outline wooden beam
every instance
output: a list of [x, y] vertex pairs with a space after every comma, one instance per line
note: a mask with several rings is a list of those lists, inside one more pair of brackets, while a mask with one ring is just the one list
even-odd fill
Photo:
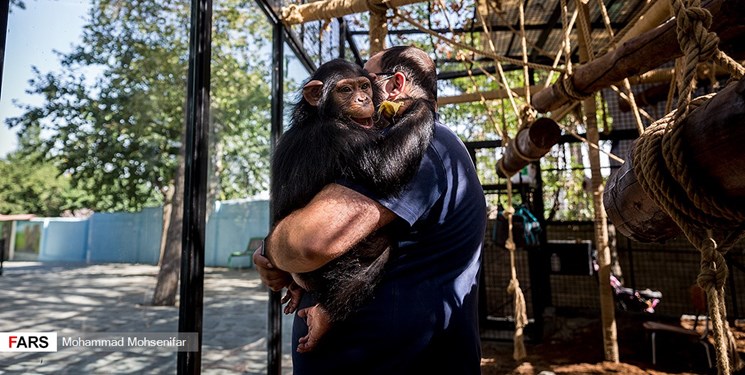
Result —
[[530, 161], [539, 159], [545, 155], [559, 140], [561, 136], [561, 129], [555, 121], [549, 118], [543, 117], [538, 119], [528, 127], [522, 128], [517, 134], [513, 142], [508, 143], [504, 154], [497, 163], [497, 172], [500, 177], [510, 177], [519, 171], [530, 163]]
[[[614, 50], [590, 62], [576, 67], [573, 75], [570, 79], [577, 90], [583, 93], [593, 93], [625, 78], [646, 72], [664, 63], [672, 60], [682, 55], [677, 41], [675, 20], [671, 20], [652, 30], [627, 41]], [[701, 4], [713, 14], [713, 21], [711, 30], [718, 33], [735, 25], [741, 25], [745, 14], [745, 0], [709, 0]], [[532, 103], [534, 108], [543, 113], [550, 111], [561, 106], [571, 100], [560, 93], [557, 83], [547, 88], [538, 92], [533, 96]], [[745, 30], [738, 28], [739, 33], [723, 33], [722, 40], [734, 37], [741, 38]]]
[[632, 38], [651, 30], [660, 25], [671, 17], [671, 9], [668, 1], [645, 0], [648, 1], [654, 1], [654, 2], [631, 28], [619, 41], [619, 45]]
[[[482, 94], [485, 100], [496, 100], [508, 98], [507, 89], [500, 89], [500, 90], [478, 93], [467, 93], [455, 96], [450, 96], [438, 97], [438, 105], [458, 104], [462, 103], [477, 102], [481, 100]], [[513, 96], [525, 96], [525, 87], [519, 87], [512, 90], [515, 94]], [[536, 92], [544, 86], [534, 85], [530, 87], [530, 92]]]
[[287, 25], [293, 25], [312, 21], [342, 17], [346, 15], [370, 11], [372, 8], [389, 7], [393, 8], [424, 1], [426, 0], [391, 0], [387, 1], [379, 0], [324, 0], [298, 5], [291, 5], [283, 7], [280, 12], [282, 21]]
[[[499, 100], [508, 98], [506, 89], [491, 91], [487, 91], [480, 93], [467, 93], [459, 95], [449, 96], [442, 96], [438, 97], [438, 105], [443, 105], [467, 103], [480, 101], [483, 94], [485, 100]], [[674, 68], [660, 68], [662, 69], [652, 70], [629, 79], [632, 84], [651, 83], [670, 82], [674, 74]], [[525, 96], [525, 87], [518, 87], [513, 89], [517, 96]], [[544, 88], [543, 85], [532, 85], [529, 90], [533, 93], [537, 92]], [[701, 78], [705, 78], [705, 75], [700, 75]], [[620, 82], [615, 82], [616, 85], [620, 85]]]
[[[730, 84], [707, 103], [691, 112], [678, 126], [682, 127], [684, 142], [688, 145], [685, 157], [692, 178], [702, 184], [711, 194], [715, 194], [728, 201], [735, 207], [745, 207], [745, 147], [741, 147], [745, 142], [745, 79], [738, 82]], [[681, 231], [667, 213], [654, 202], [641, 187], [635, 173], [631, 157], [627, 157], [626, 162], [616, 171], [609, 176], [604, 197], [604, 202], [609, 219], [623, 235], [641, 242], [663, 242], [681, 234]]]

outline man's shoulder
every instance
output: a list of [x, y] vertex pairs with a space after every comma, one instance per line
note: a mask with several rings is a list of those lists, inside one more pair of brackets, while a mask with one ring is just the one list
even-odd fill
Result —
[[465, 151], [466, 148], [463, 142], [453, 130], [438, 119], [435, 122], [435, 126], [433, 140], [433, 145], [437, 150], [448, 149], [459, 148]]

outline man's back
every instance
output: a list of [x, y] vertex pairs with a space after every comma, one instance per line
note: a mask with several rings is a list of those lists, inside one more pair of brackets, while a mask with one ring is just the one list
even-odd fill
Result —
[[[484, 196], [469, 155], [457, 136], [438, 122], [434, 136], [415, 178], [397, 198], [378, 199], [357, 186], [352, 188], [370, 196], [395, 213], [400, 219], [394, 222], [394, 236], [398, 241], [381, 283], [374, 292], [374, 300], [332, 329], [312, 352], [303, 354], [294, 353], [296, 373], [419, 373], [430, 369], [436, 373], [478, 374], [480, 361], [480, 345], [478, 326], [478, 275], [486, 218]], [[296, 317], [293, 343], [307, 331], [306, 323]], [[309, 298], [304, 298], [304, 305], [310, 303]]]

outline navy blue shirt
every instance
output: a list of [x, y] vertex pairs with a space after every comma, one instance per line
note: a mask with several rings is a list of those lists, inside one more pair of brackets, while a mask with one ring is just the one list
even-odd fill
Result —
[[[376, 288], [373, 299], [344, 321], [336, 323], [312, 352], [296, 353], [298, 339], [307, 334], [307, 327], [303, 319], [295, 317], [293, 332], [293, 362], [295, 374], [480, 374], [480, 341], [478, 323], [478, 285], [482, 245], [486, 222], [486, 208], [484, 194], [467, 150], [455, 133], [437, 121], [433, 138], [423, 157], [419, 171], [398, 197], [381, 198], [359, 186], [348, 186], [378, 201], [400, 217], [393, 223], [401, 229], [394, 234], [397, 244], [393, 250], [381, 283]], [[313, 302], [306, 292], [300, 307], [310, 306]]]

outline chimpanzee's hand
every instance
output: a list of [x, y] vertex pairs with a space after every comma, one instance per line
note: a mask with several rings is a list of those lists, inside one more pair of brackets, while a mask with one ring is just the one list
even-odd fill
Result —
[[284, 309], [284, 314], [290, 314], [295, 312], [298, 307], [303, 294], [305, 293], [305, 290], [295, 282], [292, 282], [287, 288], [287, 293], [283, 298], [281, 302], [282, 304], [287, 303]]
[[285, 287], [289, 287], [293, 280], [291, 274], [289, 273], [274, 267], [268, 259], [262, 255], [262, 247], [260, 247], [253, 253], [253, 262], [259, 272], [262, 282], [274, 291], [280, 291]]

